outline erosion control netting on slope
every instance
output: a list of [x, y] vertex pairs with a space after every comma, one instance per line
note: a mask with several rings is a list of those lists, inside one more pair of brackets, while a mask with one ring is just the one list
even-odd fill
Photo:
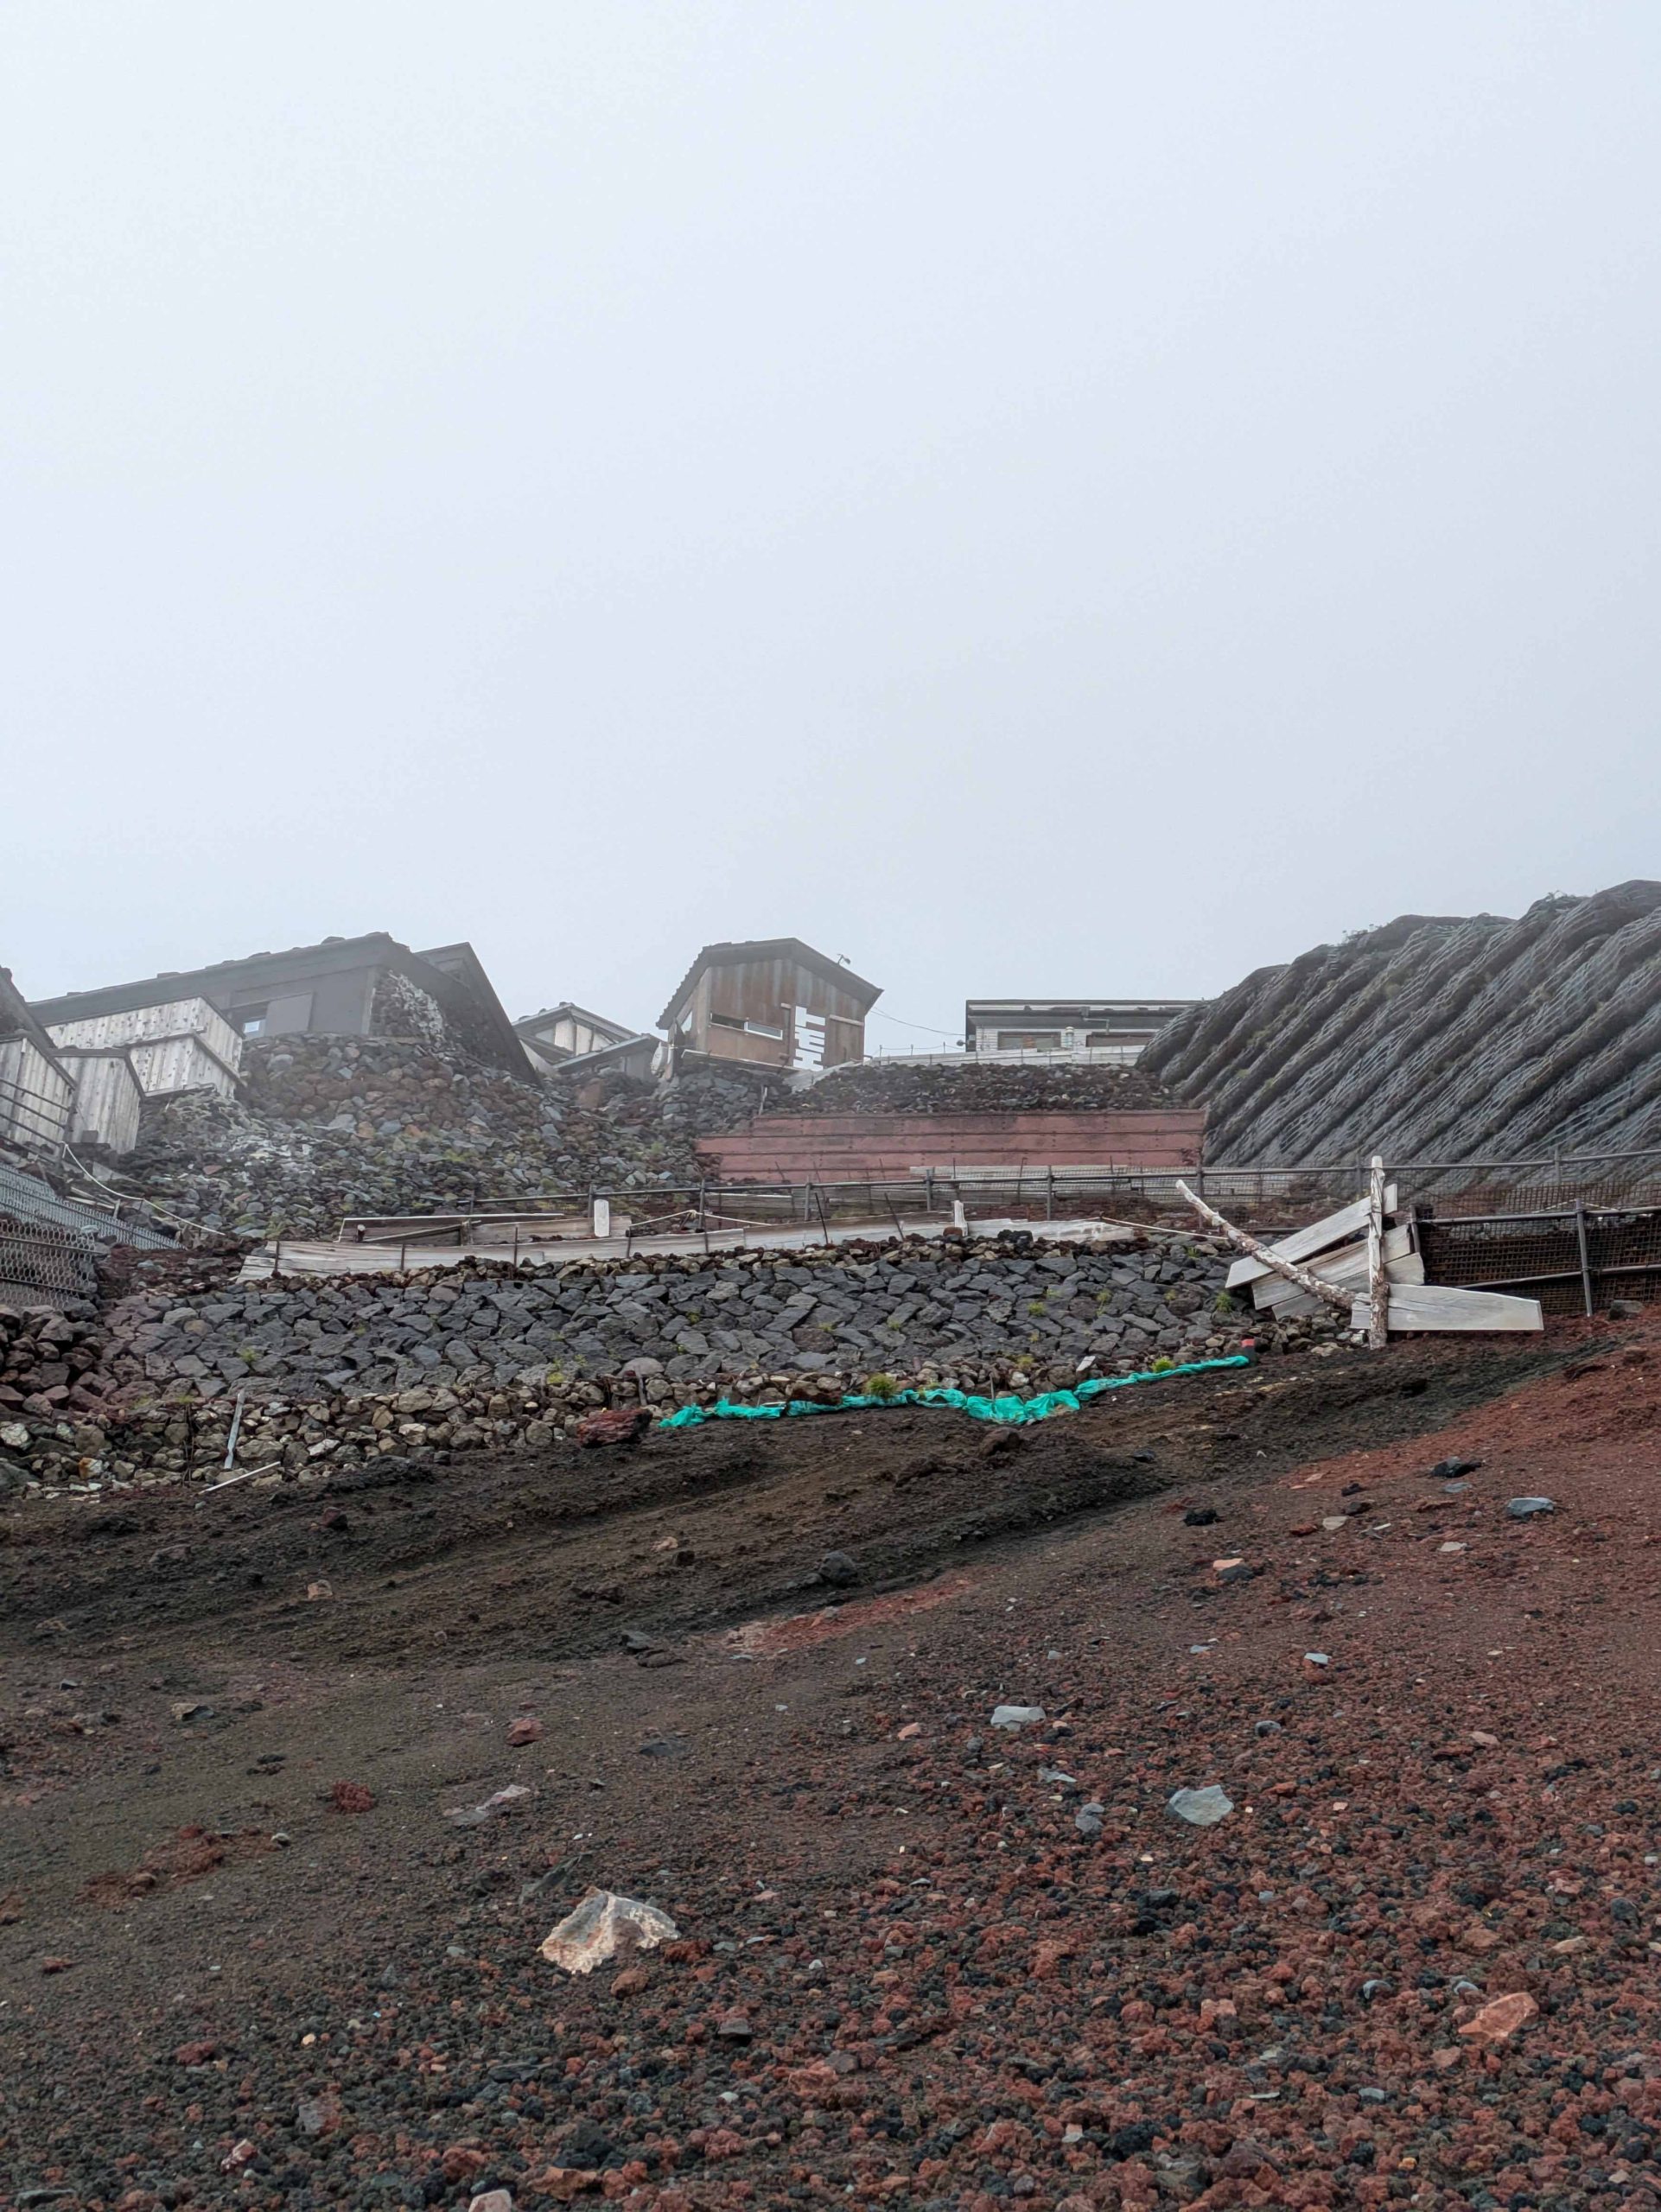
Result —
[[1175, 1092], [1208, 1109], [1207, 1158], [1244, 1165], [1359, 1157], [1376, 1150], [1397, 1159], [1477, 1160], [1661, 1144], [1661, 883], [1633, 882], [1583, 899], [1543, 899], [1519, 919], [1408, 917], [1340, 944], [1319, 947], [1284, 967], [1260, 970], [1218, 1000], [1179, 1019], [1149, 1047], [1141, 1064]]

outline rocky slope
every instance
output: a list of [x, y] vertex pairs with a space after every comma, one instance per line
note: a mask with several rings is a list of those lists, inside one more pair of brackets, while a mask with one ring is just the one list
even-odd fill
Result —
[[1589, 896], [1543, 898], [1519, 918], [1407, 917], [1257, 973], [1174, 1023], [1143, 1054], [1142, 1071], [1209, 1110], [1207, 1158], [1215, 1162], [1271, 1165], [1351, 1160], [1380, 1149], [1395, 1160], [1505, 1160], [1566, 1151], [1661, 1146], [1661, 883], [1637, 880]]
[[693, 1145], [698, 1134], [741, 1124], [755, 1103], [751, 1084], [700, 1073], [660, 1091], [646, 1084], [614, 1086], [593, 1104], [558, 1081], [524, 1083], [417, 1040], [300, 1037], [251, 1045], [245, 1064], [245, 1098], [239, 1103], [195, 1092], [148, 1106], [139, 1147], [122, 1166], [122, 1178], [181, 1217], [210, 1229], [253, 1235], [328, 1236], [346, 1212], [392, 1213], [471, 1204], [480, 1198], [695, 1185], [701, 1174]]
[[832, 1071], [806, 1090], [769, 1096], [767, 1112], [805, 1115], [1041, 1111], [1072, 1112], [1082, 1109], [1152, 1110], [1181, 1102], [1142, 1065], [1133, 1067], [1046, 1064], [978, 1065], [972, 1058], [937, 1064], [873, 1060]]

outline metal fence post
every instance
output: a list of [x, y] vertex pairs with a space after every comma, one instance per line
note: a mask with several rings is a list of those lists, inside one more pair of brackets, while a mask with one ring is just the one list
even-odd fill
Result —
[[1594, 1291], [1589, 1255], [1586, 1210], [1583, 1201], [1577, 1201], [1575, 1211], [1575, 1225], [1586, 1318], [1591, 1318], [1594, 1312]]

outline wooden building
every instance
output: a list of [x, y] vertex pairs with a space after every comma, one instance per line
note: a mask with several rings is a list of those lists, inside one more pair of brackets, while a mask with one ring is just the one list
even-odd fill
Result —
[[514, 1022], [513, 1027], [532, 1063], [539, 1071], [547, 1071], [569, 1061], [636, 1041], [640, 1033], [568, 1001]]
[[68, 994], [32, 1003], [31, 1013], [48, 1028], [200, 998], [207, 1001], [239, 1038], [302, 1034], [422, 1037], [435, 1043], [446, 1033], [477, 1058], [523, 1078], [531, 1072], [524, 1048], [472, 946], [462, 941], [417, 953], [382, 931], [220, 963], [194, 971], [173, 971], [138, 982]]
[[838, 1066], [864, 1058], [864, 1018], [881, 992], [842, 964], [794, 938], [710, 944], [702, 950], [659, 1018], [675, 1048], [716, 1059], [784, 1070]]

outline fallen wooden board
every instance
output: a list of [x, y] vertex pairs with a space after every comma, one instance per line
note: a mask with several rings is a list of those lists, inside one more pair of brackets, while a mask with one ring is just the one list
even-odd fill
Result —
[[[1368, 1286], [1367, 1247], [1364, 1241], [1306, 1263], [1309, 1272], [1340, 1288], [1364, 1293]], [[1384, 1260], [1391, 1282], [1416, 1284], [1424, 1281], [1423, 1261], [1414, 1249], [1411, 1225], [1405, 1224], [1386, 1232], [1384, 1240]], [[1254, 1306], [1282, 1316], [1314, 1310], [1317, 1301], [1280, 1277], [1268, 1277], [1252, 1285]]]
[[[1387, 1263], [1386, 1274], [1391, 1285], [1421, 1286], [1424, 1281], [1423, 1259], [1416, 1253], [1398, 1261]], [[1273, 1318], [1277, 1320], [1294, 1319], [1321, 1310], [1317, 1300], [1301, 1292], [1288, 1302], [1273, 1308]], [[1368, 1272], [1364, 1260], [1359, 1273], [1340, 1286], [1365, 1295]]]
[[[1337, 1211], [1275, 1243], [1271, 1249], [1281, 1257], [1300, 1263], [1336, 1244], [1347, 1242], [1366, 1230], [1370, 1201], [1365, 1196]], [[1232, 1264], [1226, 1280], [1229, 1289], [1238, 1288], [1270, 1272], [1261, 1262], [1244, 1257]], [[1388, 1215], [1397, 1209], [1397, 1186], [1392, 1183], [1386, 1186], [1384, 1209]]]
[[[1489, 1291], [1436, 1285], [1391, 1287], [1387, 1319], [1391, 1332], [1418, 1331], [1542, 1331], [1543, 1325], [1542, 1309], [1538, 1300]], [[1371, 1300], [1365, 1296], [1356, 1298], [1352, 1311], [1352, 1326], [1365, 1332], [1371, 1325]]]

